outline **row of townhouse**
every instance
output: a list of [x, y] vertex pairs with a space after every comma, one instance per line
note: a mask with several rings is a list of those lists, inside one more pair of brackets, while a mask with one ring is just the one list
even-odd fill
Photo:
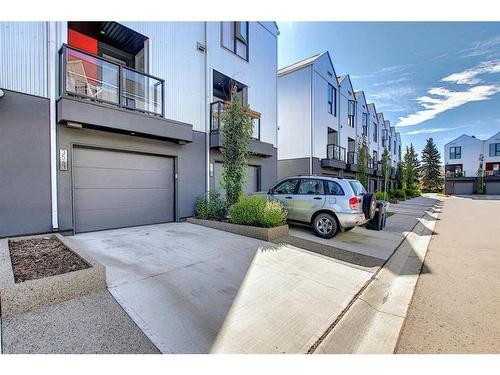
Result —
[[447, 143], [444, 147], [445, 171], [445, 192], [449, 194], [472, 194], [477, 192], [477, 187], [476, 180], [478, 176], [478, 171], [482, 162], [483, 177], [485, 193], [490, 194], [500, 194], [500, 131], [486, 140], [477, 139], [475, 136], [463, 135]]
[[367, 103], [364, 91], [355, 91], [349, 75], [337, 76], [329, 52], [324, 52], [278, 70], [278, 177], [283, 178], [291, 175], [304, 174], [316, 174], [355, 178], [358, 171], [358, 146], [360, 138], [364, 136], [368, 144], [369, 156], [367, 171], [369, 176], [368, 191], [372, 192], [382, 189], [382, 173], [380, 162], [385, 148], [389, 151], [391, 167], [390, 187], [394, 187], [396, 168], [401, 159], [401, 137], [382, 113], [378, 113], [373, 103]]
[[89, 231], [176, 221], [192, 215], [195, 199], [220, 185], [222, 139], [219, 131], [231, 88], [235, 84], [242, 102], [250, 107], [253, 129], [245, 192], [266, 190], [282, 176], [301, 173], [356, 176], [356, 138], [363, 133], [368, 135], [370, 148], [370, 191], [381, 185], [378, 163], [384, 146], [391, 150], [393, 168], [399, 160], [400, 139], [388, 122], [366, 100], [362, 92], [354, 93], [349, 76], [338, 78], [327, 52], [277, 72], [277, 47], [279, 31], [275, 22], [76, 22], [0, 22], [0, 200], [0, 237], [55, 231], [70, 234]]
[[312, 174], [354, 178], [358, 176], [358, 151], [359, 141], [363, 135], [368, 143], [369, 155], [367, 170], [369, 177], [367, 189], [371, 192], [382, 190], [382, 172], [380, 163], [384, 149], [388, 150], [390, 157], [391, 174], [389, 187], [395, 188], [396, 168], [401, 159], [401, 139], [399, 134], [382, 113], [378, 113], [374, 103], [367, 103], [364, 91], [355, 91], [349, 75], [337, 76], [329, 52], [324, 52], [278, 70], [278, 177], [282, 178], [293, 175]]

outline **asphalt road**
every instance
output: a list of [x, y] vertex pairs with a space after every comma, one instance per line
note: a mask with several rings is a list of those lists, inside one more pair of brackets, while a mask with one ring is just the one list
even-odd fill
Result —
[[500, 353], [500, 235], [500, 200], [490, 200], [452, 197], [446, 199], [429, 246], [425, 261], [400, 337], [395, 353]]

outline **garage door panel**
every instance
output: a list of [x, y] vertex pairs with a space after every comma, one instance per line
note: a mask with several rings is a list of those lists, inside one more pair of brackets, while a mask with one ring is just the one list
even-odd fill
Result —
[[173, 158], [109, 150], [75, 147], [73, 154], [73, 194], [75, 225], [75, 231], [80, 232], [174, 221], [174, 165]]
[[[246, 179], [243, 188], [243, 193], [247, 195], [251, 195], [253, 193], [259, 190], [258, 185], [258, 181], [259, 167], [252, 166], [248, 166], [247, 170]], [[223, 195], [224, 191], [220, 183], [221, 178], [222, 174], [222, 169], [223, 163], [215, 163], [214, 168], [215, 185], [215, 189], [219, 190]]]
[[158, 171], [121, 169], [111, 169], [84, 167], [77, 167], [72, 170], [74, 170], [73, 184], [75, 189], [104, 188], [117, 188], [126, 189], [130, 188], [137, 189], [146, 188], [148, 189], [163, 188], [169, 184], [173, 178], [173, 170]]
[[131, 152], [123, 152], [103, 149], [99, 149], [79, 147], [75, 147], [73, 152], [74, 158], [73, 163], [73, 167], [92, 167], [99, 168], [122, 169], [155, 170], [159, 171], [170, 169], [170, 159], [165, 157], [142, 154]]
[[[165, 211], [163, 208], [153, 207], [147, 209], [141, 208], [128, 207], [126, 208], [108, 209], [86, 210], [80, 211], [78, 212], [77, 221], [78, 232], [85, 232], [98, 230], [124, 227], [160, 223], [166, 222], [165, 217]], [[147, 222], [143, 221], [146, 214], [147, 216]]]
[[147, 194], [141, 189], [77, 189], [74, 193], [74, 198], [81, 210], [86, 209], [111, 209], [116, 208], [139, 207], [148, 208], [158, 206], [165, 207], [172, 210], [173, 203], [169, 195], [169, 191], [165, 189], [151, 189]]

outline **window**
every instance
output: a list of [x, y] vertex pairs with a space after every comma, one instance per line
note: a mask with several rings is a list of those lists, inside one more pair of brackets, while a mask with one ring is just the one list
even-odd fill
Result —
[[333, 181], [328, 181], [324, 180], [326, 195], [344, 195], [344, 191], [343, 190], [339, 184]]
[[324, 195], [324, 188], [323, 181], [319, 179], [302, 179], [301, 182], [299, 189], [297, 193], [297, 194], [304, 195]]
[[378, 128], [377, 123], [373, 123], [373, 140], [374, 142], [378, 142]]
[[355, 195], [357, 196], [366, 194], [367, 193], [365, 189], [361, 183], [357, 180], [349, 180], [349, 183], [351, 186]]
[[240, 57], [248, 61], [249, 41], [249, 22], [226, 22], [221, 22], [221, 32], [222, 46], [227, 49], [231, 51]]
[[354, 127], [355, 109], [355, 101], [349, 100], [348, 103], [348, 125], [352, 127]]
[[295, 191], [299, 181], [298, 179], [290, 179], [282, 182], [275, 186], [272, 190], [274, 194], [294, 194]]
[[489, 144], [489, 156], [500, 156], [500, 143]]
[[378, 160], [378, 155], [377, 151], [373, 151], [373, 161], [375, 164]]
[[396, 142], [394, 139], [394, 145], [393, 152], [395, 156], [396, 154]]
[[460, 159], [461, 157], [461, 146], [456, 146], [458, 147], [450, 147], [450, 153], [449, 155], [450, 159]]
[[362, 132], [363, 136], [367, 136], [368, 134], [368, 114], [366, 113], [362, 113]]
[[465, 177], [465, 173], [463, 173], [462, 166], [462, 164], [456, 164], [452, 165], [446, 165], [445, 168], [445, 176], [448, 177]]
[[337, 115], [336, 110], [336, 99], [337, 95], [336, 88], [334, 87], [330, 84], [328, 84], [328, 113], [332, 114], [335, 116]]
[[391, 141], [391, 137], [389, 135], [388, 140], [388, 150], [391, 151], [391, 143], [392, 145]]

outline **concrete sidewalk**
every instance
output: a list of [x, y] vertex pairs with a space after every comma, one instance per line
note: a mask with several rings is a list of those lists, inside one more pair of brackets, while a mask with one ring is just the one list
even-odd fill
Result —
[[158, 353], [157, 349], [130, 318], [109, 293], [107, 290], [53, 305], [46, 306], [23, 314], [13, 316], [2, 320], [2, 333], [3, 353], [10, 354], [115, 354], [128, 353], [135, 354]]
[[401, 353], [500, 353], [500, 248], [499, 223], [500, 201], [484, 197], [451, 197], [445, 200], [443, 211], [435, 228], [436, 235], [432, 237], [422, 274], [418, 281], [396, 352]]

